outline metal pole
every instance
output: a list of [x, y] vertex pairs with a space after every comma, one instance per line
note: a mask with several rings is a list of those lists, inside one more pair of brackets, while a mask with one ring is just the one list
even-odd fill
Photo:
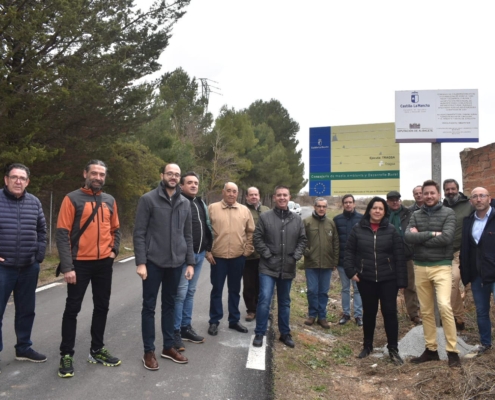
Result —
[[51, 191], [50, 194], [50, 207], [49, 226], [49, 253], [52, 254], [52, 219], [53, 201], [53, 191]]
[[[431, 155], [432, 175], [432, 179], [440, 185], [442, 184], [441, 175], [441, 143], [432, 143]], [[437, 301], [436, 292], [435, 290], [434, 295], [435, 300], [434, 303], [434, 307], [436, 326], [439, 327], [441, 326], [441, 320]]]

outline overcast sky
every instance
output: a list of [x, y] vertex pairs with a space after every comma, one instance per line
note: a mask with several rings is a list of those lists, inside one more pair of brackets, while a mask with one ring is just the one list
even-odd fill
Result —
[[[192, 0], [186, 14], [174, 28], [170, 44], [161, 57], [162, 73], [181, 67], [192, 77], [207, 78], [217, 82], [222, 96], [211, 94], [209, 109], [216, 117], [222, 105], [242, 109], [259, 99], [267, 101], [273, 98], [280, 101], [300, 127], [298, 137], [303, 153], [306, 179], [309, 171], [309, 127], [394, 122], [395, 90], [479, 89], [480, 143], [442, 144], [442, 179], [455, 177], [463, 185], [459, 154], [466, 147], [480, 147], [495, 141], [495, 73], [493, 51], [493, 14], [490, 2], [472, 1], [352, 1], [310, 0], [305, 2], [289, 0]], [[431, 144], [400, 144], [402, 198], [412, 199], [412, 187], [431, 177]], [[136, 0], [138, 7], [146, 8], [149, 0]]]

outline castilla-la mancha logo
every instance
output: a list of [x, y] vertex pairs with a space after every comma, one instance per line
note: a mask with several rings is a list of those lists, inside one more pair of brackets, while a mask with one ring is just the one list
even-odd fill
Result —
[[411, 95], [411, 102], [414, 103], [418, 103], [419, 101], [419, 93], [417, 92], [412, 92]]

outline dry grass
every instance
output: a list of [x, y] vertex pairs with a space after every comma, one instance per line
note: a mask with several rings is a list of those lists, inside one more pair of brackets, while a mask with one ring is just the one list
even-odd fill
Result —
[[[432, 362], [416, 366], [407, 362], [398, 368], [386, 358], [369, 357], [362, 360], [356, 358], [362, 347], [362, 331], [352, 321], [343, 326], [337, 325], [341, 313], [340, 290], [340, 282], [337, 271], [333, 274], [330, 295], [332, 301], [328, 308], [328, 318], [331, 323], [331, 330], [326, 332], [317, 325], [309, 327], [302, 324], [307, 314], [306, 286], [304, 273], [299, 270], [297, 276], [293, 283], [291, 311], [291, 328], [296, 345], [295, 349], [288, 349], [276, 339], [273, 350], [274, 386], [275, 399], [367, 399], [393, 400], [398, 399], [495, 399], [495, 360], [492, 353], [473, 359], [463, 359], [461, 369], [449, 369], [446, 361]], [[472, 298], [469, 293], [465, 301], [467, 330], [461, 333], [465, 341], [472, 344], [479, 343], [475, 314]], [[400, 294], [398, 298], [399, 320], [399, 333], [401, 339], [413, 326], [406, 315], [403, 298]], [[381, 317], [379, 313], [374, 344], [375, 348], [386, 346], [386, 338]]]

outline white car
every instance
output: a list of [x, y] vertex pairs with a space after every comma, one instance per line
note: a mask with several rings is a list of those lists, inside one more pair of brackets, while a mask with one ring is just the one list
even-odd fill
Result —
[[299, 215], [301, 215], [301, 208], [300, 204], [296, 203], [295, 202], [294, 209], [291, 211], [294, 212]]

